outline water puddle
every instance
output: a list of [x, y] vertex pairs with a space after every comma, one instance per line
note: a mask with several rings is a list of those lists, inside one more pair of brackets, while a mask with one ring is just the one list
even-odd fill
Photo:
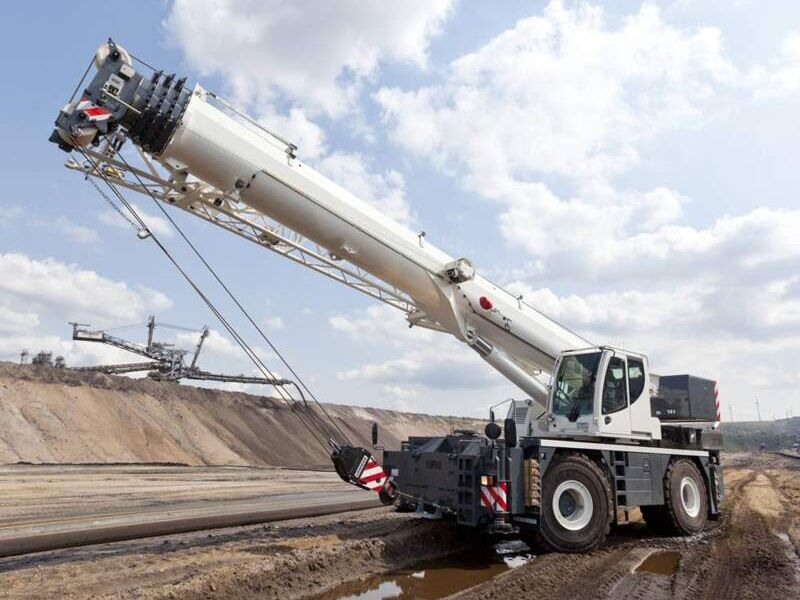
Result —
[[660, 575], [671, 576], [677, 571], [681, 556], [680, 552], [672, 551], [664, 551], [662, 552], [656, 552], [650, 555], [636, 568], [635, 572], [643, 572], [652, 573]]
[[314, 600], [382, 600], [386, 599], [409, 600], [435, 600], [455, 593], [491, 579], [508, 570], [519, 567], [533, 558], [529, 547], [522, 542], [503, 542], [492, 546], [488, 546], [485, 551], [456, 555], [442, 559], [417, 563], [411, 567], [361, 581], [344, 584], [314, 598]]

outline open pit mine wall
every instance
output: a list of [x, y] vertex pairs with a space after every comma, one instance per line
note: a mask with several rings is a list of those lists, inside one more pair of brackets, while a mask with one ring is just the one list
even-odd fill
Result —
[[[330, 462], [322, 447], [313, 441], [297, 417], [279, 400], [245, 394], [92, 373], [80, 373], [47, 368], [0, 363], [0, 463], [181, 463], [191, 465], [267, 465], [289, 467], [330, 467]], [[326, 409], [356, 444], [369, 446], [371, 423], [376, 420], [381, 426], [381, 444], [394, 449], [409, 435], [441, 435], [460, 428], [483, 430], [483, 423], [474, 420], [413, 414], [394, 411], [326, 404]]]

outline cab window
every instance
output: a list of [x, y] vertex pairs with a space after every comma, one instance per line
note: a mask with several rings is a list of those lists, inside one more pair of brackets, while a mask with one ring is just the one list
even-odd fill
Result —
[[565, 356], [562, 360], [555, 383], [553, 397], [552, 414], [566, 416], [569, 420], [574, 422], [581, 416], [593, 414], [593, 398], [601, 354], [599, 352]]
[[638, 400], [641, 396], [645, 386], [644, 368], [643, 361], [638, 359], [628, 358], [628, 376], [630, 395], [630, 404], [632, 404]]
[[614, 413], [627, 407], [627, 391], [625, 367], [625, 361], [621, 358], [614, 356], [610, 360], [607, 369], [603, 388], [602, 407], [602, 414]]

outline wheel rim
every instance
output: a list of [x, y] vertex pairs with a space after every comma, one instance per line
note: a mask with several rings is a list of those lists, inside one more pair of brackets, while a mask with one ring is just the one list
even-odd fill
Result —
[[588, 489], [583, 483], [573, 480], [567, 480], [558, 485], [553, 495], [552, 504], [553, 513], [559, 525], [568, 530], [575, 531], [585, 528], [591, 520], [593, 513], [593, 503], [591, 494]]
[[686, 476], [681, 480], [680, 487], [680, 495], [683, 508], [687, 515], [693, 518], [698, 516], [700, 512], [700, 494], [698, 486], [693, 478]]

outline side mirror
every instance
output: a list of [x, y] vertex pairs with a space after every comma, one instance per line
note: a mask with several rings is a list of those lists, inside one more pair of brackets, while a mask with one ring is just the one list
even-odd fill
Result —
[[378, 426], [377, 422], [373, 422], [372, 424], [371, 433], [372, 443], [373, 447], [377, 446], [378, 442]]
[[507, 448], [511, 448], [517, 446], [517, 431], [516, 424], [514, 419], [509, 418], [504, 420], [504, 434], [506, 446]]
[[490, 421], [491, 423], [495, 423], [495, 414], [493, 410], [490, 410]]
[[497, 439], [501, 436], [502, 431], [499, 425], [498, 425], [493, 421], [486, 425], [485, 430], [485, 434], [487, 438], [493, 441]]

